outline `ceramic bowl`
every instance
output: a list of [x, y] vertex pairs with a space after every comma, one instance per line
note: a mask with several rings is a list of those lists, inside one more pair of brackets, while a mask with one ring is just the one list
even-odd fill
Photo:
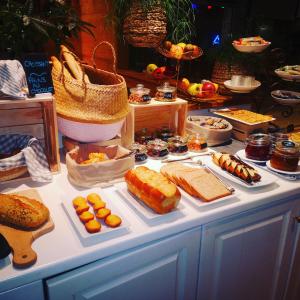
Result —
[[249, 93], [251, 92], [260, 86], [262, 84], [259, 81], [255, 80], [254, 81], [253, 85], [249, 86], [244, 86], [232, 85], [231, 80], [228, 80], [224, 82], [224, 86], [230, 90], [231, 91], [237, 93]]
[[271, 43], [272, 42], [265, 43], [267, 44], [253, 45], [239, 45], [233, 42], [232, 44], [235, 49], [240, 52], [251, 53], [251, 52], [258, 53], [264, 51]]

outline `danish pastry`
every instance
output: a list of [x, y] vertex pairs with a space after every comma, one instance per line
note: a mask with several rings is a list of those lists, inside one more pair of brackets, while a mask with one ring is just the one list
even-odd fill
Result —
[[96, 202], [101, 200], [101, 197], [96, 193], [92, 193], [87, 196], [87, 201], [92, 205], [94, 205]]
[[89, 221], [94, 219], [94, 214], [88, 211], [84, 211], [83, 213], [79, 215], [80, 220], [84, 223], [88, 222]]
[[84, 212], [89, 210], [89, 206], [88, 204], [84, 204], [79, 206], [76, 208], [76, 213], [79, 215], [83, 213]]
[[86, 223], [85, 222], [85, 227], [88, 232], [91, 233], [95, 233], [99, 232], [101, 228], [101, 224], [96, 220], [91, 220]]
[[95, 211], [99, 211], [98, 210], [106, 207], [106, 203], [104, 201], [100, 200], [98, 201], [96, 201], [93, 206], [93, 208]]
[[104, 219], [109, 215], [111, 214], [111, 210], [107, 208], [101, 208], [103, 209], [99, 209], [96, 214], [96, 217], [100, 219]]
[[110, 227], [117, 227], [121, 224], [122, 220], [119, 216], [112, 214], [108, 215], [105, 219], [105, 224], [109, 226]]
[[74, 198], [72, 202], [75, 209], [80, 206], [83, 206], [87, 204], [86, 199], [84, 197], [80, 196], [79, 196], [75, 198]]

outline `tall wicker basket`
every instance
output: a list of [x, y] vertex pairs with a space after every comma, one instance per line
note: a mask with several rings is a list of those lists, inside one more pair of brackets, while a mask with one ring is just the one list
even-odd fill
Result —
[[167, 20], [165, 12], [159, 5], [151, 7], [145, 12], [138, 1], [133, 1], [132, 5], [124, 21], [123, 28], [123, 32], [124, 36], [128, 43], [136, 47], [151, 47], [155, 48], [160, 45], [165, 38], [167, 33]]

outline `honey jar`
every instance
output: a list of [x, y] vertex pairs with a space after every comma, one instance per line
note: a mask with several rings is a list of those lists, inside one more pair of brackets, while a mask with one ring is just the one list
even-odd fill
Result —
[[298, 166], [300, 153], [300, 149], [299, 145], [291, 141], [287, 140], [283, 140], [276, 143], [275, 148], [272, 154], [270, 161], [271, 166], [274, 168], [279, 170], [292, 172], [297, 170]]
[[199, 152], [203, 151], [207, 149], [207, 143], [206, 138], [202, 135], [198, 133], [196, 133], [191, 135], [190, 135], [188, 139], [188, 144], [187, 144], [189, 152], [190, 151], [195, 152]]
[[253, 134], [248, 137], [246, 141], [246, 143], [245, 154], [247, 158], [259, 161], [266, 161], [270, 159], [271, 150], [272, 142], [270, 136], [266, 134], [260, 133], [256, 134]]

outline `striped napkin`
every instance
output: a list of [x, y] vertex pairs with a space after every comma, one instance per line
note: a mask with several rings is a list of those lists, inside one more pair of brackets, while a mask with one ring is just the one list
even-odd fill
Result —
[[25, 73], [23, 68], [21, 64], [18, 60], [0, 60], [0, 97], [3, 98], [18, 99], [22, 99], [26, 98], [27, 85]]

